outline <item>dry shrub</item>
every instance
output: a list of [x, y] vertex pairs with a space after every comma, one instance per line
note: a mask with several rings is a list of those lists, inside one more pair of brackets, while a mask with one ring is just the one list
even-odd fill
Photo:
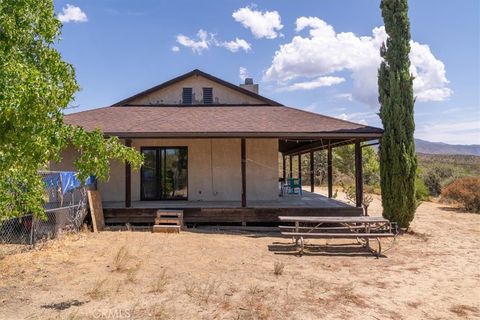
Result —
[[87, 295], [92, 299], [99, 299], [103, 298], [106, 294], [106, 291], [105, 284], [107, 281], [106, 277], [105, 279], [97, 281], [91, 290], [87, 292]]
[[216, 296], [218, 290], [221, 285], [220, 281], [213, 279], [207, 279], [207, 281], [201, 284], [194, 282], [185, 283], [185, 292], [187, 295], [204, 303], [209, 303], [212, 299], [212, 298]]
[[124, 244], [117, 252], [114, 258], [113, 263], [114, 271], [120, 271], [118, 272], [125, 271], [126, 269], [126, 264], [128, 260], [129, 256], [128, 250]]
[[215, 280], [211, 280], [209, 279], [208, 281], [201, 286], [200, 287], [199, 296], [200, 300], [206, 303], [208, 303], [212, 297], [212, 296], [216, 295], [217, 291], [221, 284], [219, 281]]
[[443, 199], [461, 204], [465, 210], [473, 212], [480, 213], [480, 177], [464, 177], [456, 180], [444, 188], [442, 192], [442, 197]]
[[168, 283], [168, 280], [169, 278], [167, 274], [165, 269], [163, 269], [158, 276], [154, 281], [152, 284], [150, 292], [155, 293], [160, 293], [166, 290], [165, 289], [165, 288]]
[[276, 261], [274, 264], [274, 274], [277, 276], [282, 275], [284, 270], [285, 264], [282, 262]]
[[239, 309], [243, 310], [243, 312], [238, 314], [238, 319], [271, 319], [272, 317], [273, 310], [267, 302], [267, 294], [268, 294], [265, 290], [260, 288], [257, 284], [254, 284], [249, 286], [242, 299], [243, 303], [243, 307]]

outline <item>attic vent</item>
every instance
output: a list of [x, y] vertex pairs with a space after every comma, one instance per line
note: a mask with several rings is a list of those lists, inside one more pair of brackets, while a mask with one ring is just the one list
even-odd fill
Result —
[[203, 103], [206, 104], [213, 104], [213, 88], [203, 88]]
[[192, 104], [193, 98], [192, 88], [183, 88], [182, 97], [182, 104]]

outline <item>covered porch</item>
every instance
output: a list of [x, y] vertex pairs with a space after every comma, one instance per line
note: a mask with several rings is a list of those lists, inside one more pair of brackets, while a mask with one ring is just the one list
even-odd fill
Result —
[[242, 201], [189, 201], [185, 200], [171, 201], [133, 201], [130, 208], [125, 207], [123, 202], [104, 202], [105, 223], [110, 224], [152, 224], [155, 218], [157, 210], [183, 210], [184, 222], [189, 225], [204, 224], [233, 224], [238, 225], [279, 224], [278, 216], [284, 215], [297, 216], [358, 216], [363, 214], [362, 208], [355, 207], [343, 202], [315, 193], [304, 191], [302, 195], [286, 195], [275, 200], [266, 201], [252, 200], [247, 202], [247, 206], [242, 207]]

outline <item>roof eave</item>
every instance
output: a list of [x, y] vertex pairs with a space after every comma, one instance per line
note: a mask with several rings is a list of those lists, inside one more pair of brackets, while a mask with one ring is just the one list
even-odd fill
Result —
[[324, 138], [337, 139], [354, 138], [371, 140], [381, 138], [382, 134], [381, 132], [105, 132], [105, 136], [116, 136], [120, 138], [190, 138], [272, 138], [309, 139], [320, 139]]

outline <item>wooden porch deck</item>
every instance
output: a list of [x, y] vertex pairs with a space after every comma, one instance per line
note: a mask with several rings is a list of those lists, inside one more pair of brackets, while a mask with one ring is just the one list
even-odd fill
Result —
[[241, 208], [241, 201], [133, 201], [131, 208], [125, 208], [123, 202], [103, 202], [105, 224], [123, 224], [127, 223], [140, 224], [153, 224], [157, 209], [180, 209], [184, 211], [184, 222], [188, 224], [240, 224], [279, 223], [278, 216], [284, 215], [295, 216], [358, 216], [363, 214], [362, 209], [351, 206], [343, 202], [314, 193], [304, 191], [303, 196], [297, 195], [287, 195], [272, 201], [247, 201], [247, 207]]

